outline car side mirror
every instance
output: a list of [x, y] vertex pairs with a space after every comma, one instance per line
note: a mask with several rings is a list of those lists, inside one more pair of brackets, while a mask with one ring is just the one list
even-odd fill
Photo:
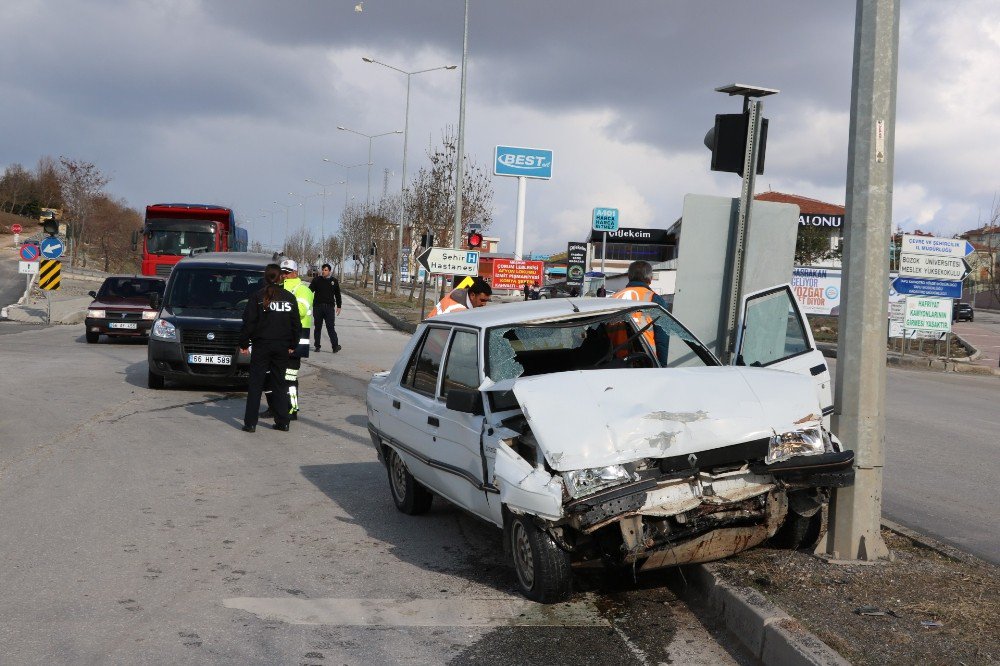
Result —
[[97, 295], [96, 291], [91, 290], [88, 293], [89, 296], [96, 299]]
[[450, 410], [477, 415], [484, 415], [482, 395], [479, 391], [455, 388], [453, 388], [448, 391], [446, 399], [446, 407]]
[[159, 293], [155, 292], [151, 292], [148, 297], [150, 307], [154, 309], [159, 309], [161, 304], [161, 298]]

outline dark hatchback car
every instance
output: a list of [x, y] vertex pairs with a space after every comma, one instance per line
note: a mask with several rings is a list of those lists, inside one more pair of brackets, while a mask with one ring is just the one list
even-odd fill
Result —
[[106, 279], [97, 292], [92, 291], [88, 294], [95, 299], [88, 308], [85, 320], [85, 335], [87, 343], [97, 343], [102, 334], [112, 338], [147, 338], [157, 312], [150, 304], [150, 294], [163, 294], [166, 282], [163, 278], [140, 276], [113, 276]]
[[239, 353], [238, 340], [244, 308], [250, 296], [263, 286], [264, 269], [273, 258], [272, 254], [227, 252], [202, 254], [184, 258], [172, 269], [162, 301], [156, 304], [161, 308], [152, 328], [148, 350], [148, 387], [155, 389], [163, 388], [167, 379], [187, 383], [222, 385], [246, 384], [249, 376], [249, 356]]
[[961, 321], [965, 320], [970, 322], [974, 321], [974, 310], [971, 304], [962, 302], [955, 302], [953, 309], [953, 321]]

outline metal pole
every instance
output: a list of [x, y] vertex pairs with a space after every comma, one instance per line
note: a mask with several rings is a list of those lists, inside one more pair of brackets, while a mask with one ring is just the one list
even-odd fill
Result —
[[468, 30], [469, 0], [465, 0], [462, 69], [460, 95], [460, 106], [456, 174], [456, 199], [454, 225], [454, 235], [452, 247], [456, 249], [461, 249], [461, 237], [463, 217], [462, 212], [464, 145], [466, 94], [467, 59], [468, 51]]
[[420, 320], [423, 321], [425, 314], [425, 308], [426, 294], [428, 283], [428, 273], [425, 269], [421, 290], [421, 307]]
[[605, 267], [606, 257], [607, 231], [602, 231], [602, 249], [601, 266], [601, 270], [603, 279], [606, 286], [606, 276]]
[[836, 489], [830, 509], [829, 530], [820, 552], [831, 559], [872, 561], [888, 557], [888, 550], [881, 535], [881, 521], [884, 455], [886, 374], [884, 334], [888, 296], [888, 269], [883, 246], [891, 230], [896, 92], [897, 78], [900, 0], [857, 0], [846, 196], [846, 222], [842, 322], [838, 344], [834, 429], [845, 445], [855, 451], [855, 482], [853, 487]]
[[514, 258], [520, 261], [523, 257], [523, 244], [524, 228], [526, 187], [527, 177], [519, 176], [518, 181], [516, 215]]
[[400, 285], [400, 267], [402, 263], [403, 236], [404, 232], [406, 185], [407, 154], [408, 146], [408, 125], [410, 101], [410, 93], [411, 73], [406, 73], [407, 86], [404, 127], [404, 139], [402, 169], [400, 205], [397, 247], [397, 256], [399, 265], [393, 273], [393, 283], [392, 287], [393, 295], [398, 296]]
[[745, 97], [744, 107], [748, 114], [748, 127], [740, 202], [731, 261], [731, 286], [724, 340], [725, 362], [731, 363], [734, 355], [737, 319], [741, 300], [744, 280], [746, 239], [750, 227], [753, 196], [758, 159], [759, 139], [762, 115], [762, 103], [758, 100]]

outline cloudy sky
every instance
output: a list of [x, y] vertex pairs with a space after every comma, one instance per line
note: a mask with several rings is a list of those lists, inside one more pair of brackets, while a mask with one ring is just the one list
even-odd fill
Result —
[[[0, 51], [0, 168], [16, 161], [32, 168], [41, 155], [65, 156], [92, 161], [112, 178], [108, 191], [137, 207], [162, 200], [228, 204], [249, 224], [252, 238], [280, 240], [286, 210], [271, 202], [291, 204], [323, 191], [305, 179], [328, 183], [325, 230], [332, 231], [345, 196], [344, 171], [322, 158], [353, 165], [367, 161], [368, 140], [336, 129], [339, 124], [370, 134], [403, 129], [406, 77], [360, 59], [366, 55], [408, 71], [461, 63], [463, 0], [366, 0], [360, 13], [352, 0], [5, 0]], [[525, 251], [557, 251], [587, 235], [593, 206], [618, 206], [624, 226], [665, 228], [679, 216], [685, 192], [738, 196], [739, 177], [709, 171], [710, 154], [701, 142], [716, 113], [739, 112], [740, 102], [712, 90], [735, 81], [782, 90], [763, 104], [770, 123], [766, 173], [758, 179], [758, 191], [773, 189], [837, 203], [844, 203], [855, 3], [790, 0], [472, 0], [470, 11], [466, 148], [475, 161], [491, 165], [495, 144], [550, 148], [555, 152], [553, 180], [528, 182]], [[989, 212], [1000, 189], [1000, 3], [995, 0], [905, 0], [901, 17], [893, 224], [948, 235], [973, 227]], [[456, 70], [431, 72], [412, 77], [408, 171], [414, 173], [447, 125], [458, 125], [460, 73]], [[400, 136], [375, 139], [372, 191], [380, 194], [386, 168], [390, 190], [399, 191], [403, 146]], [[501, 251], [512, 251], [517, 180], [496, 177], [493, 234], [503, 237]], [[306, 224], [319, 233], [322, 196], [305, 199]], [[365, 167], [350, 171], [350, 196], [365, 199]], [[302, 223], [302, 208], [292, 208], [292, 226]], [[274, 229], [261, 209], [277, 210]]]

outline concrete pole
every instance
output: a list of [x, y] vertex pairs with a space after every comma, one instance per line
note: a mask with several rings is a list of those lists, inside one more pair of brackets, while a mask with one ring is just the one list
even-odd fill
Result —
[[457, 152], [456, 177], [456, 203], [455, 208], [453, 249], [462, 249], [462, 199], [464, 186], [463, 182], [464, 160], [464, 147], [466, 92], [467, 59], [468, 49], [468, 22], [469, 0], [465, 0], [463, 50], [460, 95], [460, 107]]
[[514, 258], [520, 261], [523, 257], [523, 244], [525, 213], [526, 177], [520, 176], [518, 179], [516, 215]]
[[894, 140], [900, 0], [857, 0], [846, 197], [846, 227], [843, 272], [843, 302], [839, 340], [833, 428], [845, 445], [855, 451], [855, 486], [834, 491], [827, 537], [820, 553], [831, 559], [872, 561], [889, 557], [880, 531], [884, 457], [886, 365], [886, 335], [888, 299], [888, 267], [884, 245], [891, 232]]

